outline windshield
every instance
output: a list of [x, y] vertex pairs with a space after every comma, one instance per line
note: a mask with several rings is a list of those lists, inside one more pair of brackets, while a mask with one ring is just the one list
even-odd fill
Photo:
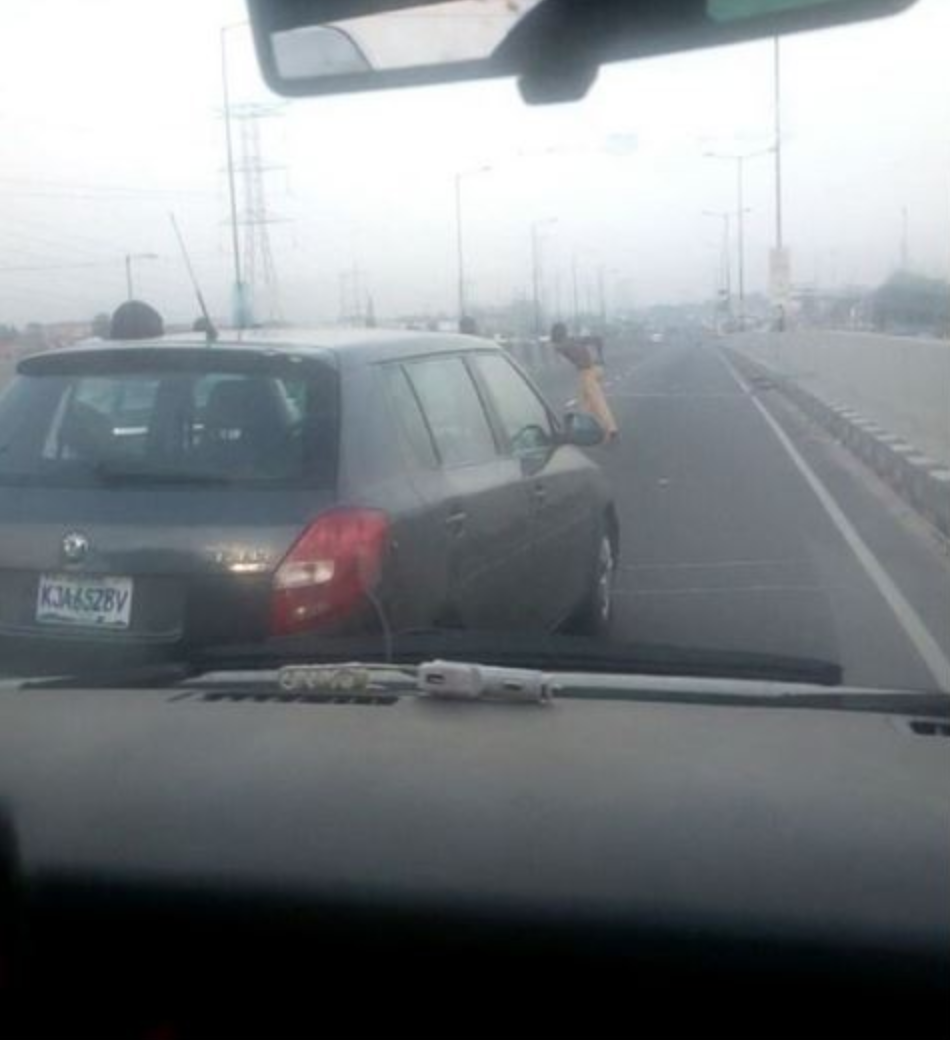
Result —
[[[6, 0], [0, 10], [5, 158], [0, 177], [0, 643], [51, 667], [86, 642], [97, 661], [146, 646], [171, 658], [201, 646], [313, 648], [336, 636], [398, 653], [401, 635], [438, 658], [460, 633], [487, 634], [536, 666], [598, 669], [597, 653], [620, 673], [662, 659], [663, 675], [794, 675], [835, 675], [849, 687], [950, 691], [950, 76], [945, 56], [950, 4], [921, 0], [900, 16], [856, 26], [604, 67], [583, 101], [531, 107], [511, 79], [286, 102], [263, 86], [242, 1]], [[468, 17], [439, 20], [440, 48], [465, 57], [486, 40], [464, 37]], [[398, 68], [412, 49], [396, 36], [367, 42]]]

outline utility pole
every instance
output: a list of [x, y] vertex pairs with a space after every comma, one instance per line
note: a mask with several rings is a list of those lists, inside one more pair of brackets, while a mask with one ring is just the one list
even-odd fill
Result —
[[241, 163], [238, 169], [243, 179], [243, 211], [241, 222], [245, 229], [243, 248], [243, 272], [246, 282], [248, 316], [258, 288], [263, 289], [268, 308], [268, 318], [280, 320], [281, 316], [278, 281], [270, 241], [269, 226], [281, 221], [269, 211], [265, 188], [265, 174], [281, 167], [264, 162], [260, 130], [260, 120], [279, 114], [279, 105], [268, 103], [245, 103], [238, 106], [232, 106], [232, 117], [239, 122], [241, 147]]

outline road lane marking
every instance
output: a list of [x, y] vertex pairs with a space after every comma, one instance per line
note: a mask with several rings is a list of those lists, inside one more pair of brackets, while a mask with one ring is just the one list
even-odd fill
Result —
[[759, 585], [721, 586], [693, 586], [677, 588], [654, 588], [650, 589], [638, 588], [632, 589], [616, 588], [612, 594], [633, 597], [695, 595], [727, 595], [753, 593], [824, 593], [831, 590], [830, 587], [817, 584], [784, 585], [780, 584], [761, 584]]
[[710, 569], [748, 567], [801, 566], [803, 561], [794, 559], [741, 559], [739, 560], [722, 560], [706, 562], [687, 562], [653, 563], [622, 565], [617, 569], [621, 571], [675, 570], [697, 570]]
[[735, 391], [730, 393], [678, 391], [679, 392], [622, 392], [613, 394], [610, 396], [620, 399], [709, 399], [715, 400], [722, 399], [734, 399], [737, 395]]
[[749, 389], [728, 359], [720, 352], [719, 358], [742, 391], [770, 427], [844, 539], [889, 607], [941, 690], [950, 692], [950, 661], [917, 612], [900, 590], [842, 510], [826, 486], [808, 464], [779, 423]]

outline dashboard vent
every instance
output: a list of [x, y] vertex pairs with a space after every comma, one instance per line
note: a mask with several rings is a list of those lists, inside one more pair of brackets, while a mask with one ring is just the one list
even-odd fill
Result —
[[193, 691], [172, 699], [179, 701], [188, 701], [215, 704], [238, 703], [330, 705], [342, 705], [381, 707], [395, 705], [399, 698], [391, 694], [359, 694], [336, 692], [295, 692], [248, 690], [223, 690], [221, 691]]
[[909, 725], [912, 732], [919, 736], [942, 737], [950, 737], [950, 722], [937, 721], [933, 720], [910, 720]]

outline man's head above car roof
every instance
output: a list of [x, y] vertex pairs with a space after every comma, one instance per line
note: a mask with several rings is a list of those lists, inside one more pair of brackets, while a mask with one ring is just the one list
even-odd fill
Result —
[[129, 300], [118, 307], [112, 315], [109, 335], [112, 340], [128, 340], [153, 339], [164, 335], [164, 322], [158, 311], [147, 303], [137, 300]]

